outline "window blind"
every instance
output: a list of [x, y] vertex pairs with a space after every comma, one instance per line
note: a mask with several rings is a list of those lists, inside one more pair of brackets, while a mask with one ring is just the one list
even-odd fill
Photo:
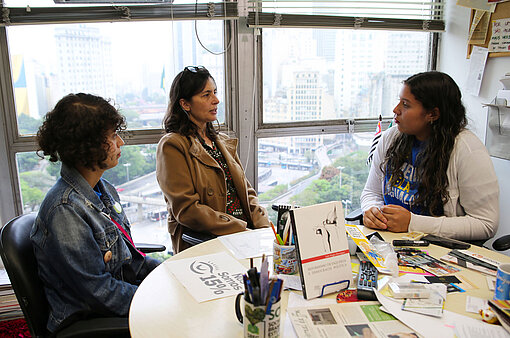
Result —
[[434, 32], [439, 31], [444, 31], [443, 10], [444, 4], [442, 0], [432, 1], [406, 0], [396, 0], [380, 1], [374, 0], [358, 1], [336, 0], [247, 0], [248, 25], [252, 27], [298, 27], [376, 29], [421, 30]]
[[111, 21], [169, 20], [198, 19], [204, 19], [208, 20], [215, 19], [238, 19], [237, 2], [212, 2], [210, 3], [184, 4], [166, 4], [144, 5], [116, 6], [60, 7], [35, 7], [31, 8], [7, 7], [1, 8], [2, 12], [2, 16], [0, 20], [0, 26], [12, 25], [35, 24], [72, 23], [88, 22]]

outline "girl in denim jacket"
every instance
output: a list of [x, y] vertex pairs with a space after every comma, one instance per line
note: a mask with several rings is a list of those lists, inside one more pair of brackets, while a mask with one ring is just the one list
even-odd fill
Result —
[[62, 161], [61, 176], [47, 194], [41, 206], [31, 234], [34, 249], [50, 310], [47, 326], [50, 332], [55, 332], [76, 320], [94, 316], [127, 316], [131, 300], [139, 283], [160, 263], [138, 251], [131, 240], [130, 224], [120, 204], [120, 200], [115, 188], [101, 177], [104, 172], [118, 164], [124, 142], [117, 132], [126, 128], [124, 117], [103, 98], [87, 94], [68, 94], [59, 101], [53, 110], [46, 115], [37, 135], [40, 151], [53, 162]]

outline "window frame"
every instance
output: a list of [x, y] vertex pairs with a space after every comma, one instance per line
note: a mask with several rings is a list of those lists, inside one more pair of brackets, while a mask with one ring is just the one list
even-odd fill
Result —
[[[0, 221], [2, 226], [9, 220], [23, 213], [22, 199], [16, 157], [16, 153], [27, 152], [35, 152], [37, 148], [36, 135], [19, 135], [17, 116], [15, 105], [7, 31], [6, 26], [13, 25], [39, 25], [59, 23], [74, 23], [78, 21], [69, 19], [76, 13], [86, 13], [92, 9], [92, 15], [80, 17], [79, 22], [108, 22], [117, 21], [122, 22], [127, 20], [136, 21], [155, 21], [208, 20], [222, 20], [224, 40], [227, 46], [228, 41], [232, 41], [229, 50], [224, 54], [225, 76], [225, 124], [221, 125], [221, 129], [231, 135], [236, 134], [235, 119], [232, 115], [234, 101], [233, 94], [234, 60], [238, 59], [231, 56], [236, 40], [232, 33], [236, 31], [238, 17], [237, 10], [237, 2], [220, 2], [222, 3], [197, 4], [199, 10], [195, 16], [195, 4], [178, 5], [136, 6], [123, 6], [121, 12], [125, 13], [127, 8], [131, 9], [131, 14], [139, 12], [143, 14], [133, 18], [119, 17], [119, 9], [115, 6], [87, 7], [36, 7], [27, 12], [25, 8], [3, 8], [5, 14], [0, 20], [0, 61], [2, 66], [0, 70], [0, 96], [2, 113], [0, 119], [2, 136], [0, 143], [0, 155], [7, 160], [0, 163]], [[164, 132], [161, 127], [156, 129], [129, 129], [122, 134], [126, 145], [157, 144]], [[94, 15], [98, 9], [108, 12], [109, 19], [99, 19]], [[182, 9], [179, 15], [168, 16], [171, 7]], [[154, 7], [159, 10], [153, 12]]]
[[[257, 144], [260, 138], [279, 136], [296, 136], [340, 133], [369, 132], [374, 130], [378, 120], [374, 118], [354, 118], [320, 121], [304, 121], [280, 123], [263, 123], [262, 78], [263, 61], [261, 28], [248, 27], [248, 15], [245, 0], [238, 3], [232, 1], [232, 6], [239, 6], [240, 15], [233, 18], [214, 18], [224, 21], [224, 42], [230, 48], [224, 53], [225, 76], [225, 124], [220, 127], [222, 131], [238, 139], [238, 153], [248, 179], [256, 189], [257, 186], [258, 156]], [[6, 28], [5, 16], [0, 22], [0, 61], [2, 65], [0, 69], [0, 96], [2, 113], [0, 117], [0, 129], [4, 136], [0, 138], [0, 154], [6, 160], [0, 162], [0, 221], [3, 225], [10, 219], [23, 213], [22, 201], [15, 155], [19, 152], [35, 151], [37, 147], [35, 136], [19, 136], [11, 74]], [[133, 129], [125, 132], [126, 145], [156, 144], [163, 134], [163, 129]], [[430, 41], [428, 60], [428, 70], [436, 69], [439, 33], [433, 32]], [[383, 127], [388, 125], [391, 119], [386, 117], [383, 121]], [[75, 6], [65, 9], [70, 12], [76, 11]], [[41, 21], [33, 24], [43, 24], [49, 22]], [[121, 18], [117, 20], [125, 22], [126, 18]], [[25, 11], [25, 7], [18, 10]]]
[[[241, 82], [245, 85], [245, 90], [250, 87], [250, 83], [256, 82], [256, 88], [251, 89], [256, 93], [257, 100], [253, 105], [254, 117], [252, 118], [253, 130], [242, 128], [239, 129], [239, 138], [242, 146], [243, 142], [248, 144], [241, 147], [242, 151], [248, 152], [247, 159], [251, 158], [253, 161], [242, 161], [245, 169], [246, 175], [255, 188], [258, 186], [258, 153], [256, 146], [260, 138], [268, 138], [276, 135], [284, 137], [287, 136], [298, 136], [366, 132], [374, 132], [378, 121], [376, 117], [370, 118], [361, 117], [319, 121], [302, 121], [271, 123], [263, 122], [263, 46], [261, 27], [254, 27], [254, 32], [246, 33], [240, 32], [238, 39], [245, 41], [249, 39], [255, 51], [257, 56], [254, 58], [261, 61], [256, 64], [257, 71], [255, 80], [253, 77], [249, 77]], [[428, 61], [427, 70], [435, 70], [437, 62], [439, 31], [430, 31], [431, 37], [429, 40], [428, 53]], [[246, 99], [247, 95], [239, 95], [240, 106], [250, 106]], [[392, 118], [385, 117], [382, 121], [383, 128], [387, 128], [391, 122]], [[241, 113], [239, 119], [249, 119]], [[243, 24], [242, 18], [239, 18], [239, 25]], [[251, 141], [254, 146], [249, 145]]]

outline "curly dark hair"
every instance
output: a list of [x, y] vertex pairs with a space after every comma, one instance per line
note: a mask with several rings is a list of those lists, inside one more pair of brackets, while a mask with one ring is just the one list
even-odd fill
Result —
[[[170, 101], [163, 122], [164, 130], [168, 133], [175, 132], [185, 136], [198, 136], [198, 127], [189, 119], [188, 114], [180, 105], [180, 99], [190, 101], [193, 96], [201, 92], [205, 87], [209, 79], [215, 80], [206, 68], [201, 66], [187, 66], [174, 79], [170, 91]], [[212, 140], [216, 140], [217, 131], [211, 122], [206, 122], [206, 135]]]
[[[443, 206], [448, 197], [447, 188], [448, 184], [447, 169], [457, 135], [466, 127], [467, 123], [465, 108], [462, 103], [460, 89], [452, 78], [447, 74], [436, 71], [430, 71], [413, 75], [403, 82], [409, 89], [414, 96], [428, 112], [437, 107], [440, 113], [438, 119], [432, 123], [430, 136], [423, 151], [418, 154], [417, 161], [417, 178], [419, 185], [416, 198], [413, 203], [421, 206], [433, 216], [439, 216], [443, 214]], [[391, 176], [390, 185], [395, 185], [403, 178], [402, 165], [409, 160], [415, 136], [401, 133], [390, 146], [381, 165], [382, 171], [386, 167]]]
[[42, 158], [48, 155], [51, 162], [61, 161], [67, 165], [74, 167], [80, 165], [93, 170], [97, 167], [102, 169], [106, 168], [107, 150], [105, 146], [107, 142], [107, 133], [113, 130], [120, 131], [126, 129], [125, 118], [106, 100], [98, 96], [82, 93], [69, 94], [61, 99], [56, 105], [53, 110], [47, 113], [42, 124], [37, 133], [37, 140], [39, 147], [37, 154]]

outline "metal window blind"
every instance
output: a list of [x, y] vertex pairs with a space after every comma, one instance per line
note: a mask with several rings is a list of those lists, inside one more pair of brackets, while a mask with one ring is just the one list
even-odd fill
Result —
[[370, 29], [405, 30], [444, 31], [443, 10], [444, 4], [442, 0], [433, 1], [401, 0], [378, 1], [374, 0], [358, 1], [336, 0], [247, 0], [248, 25], [252, 27], [309, 27]]
[[74, 23], [87, 22], [95, 22], [106, 21], [110, 22], [119, 21], [176, 20], [194, 19], [195, 20], [203, 19], [207, 20], [218, 19], [222, 20], [227, 19], [238, 19], [237, 2], [220, 2], [214, 3], [210, 3], [186, 4], [173, 5], [169, 4], [118, 6], [63, 7], [36, 7], [30, 8], [8, 7], [0, 8], [2, 11], [2, 16], [0, 20], [0, 26], [14, 25], [35, 24]]

